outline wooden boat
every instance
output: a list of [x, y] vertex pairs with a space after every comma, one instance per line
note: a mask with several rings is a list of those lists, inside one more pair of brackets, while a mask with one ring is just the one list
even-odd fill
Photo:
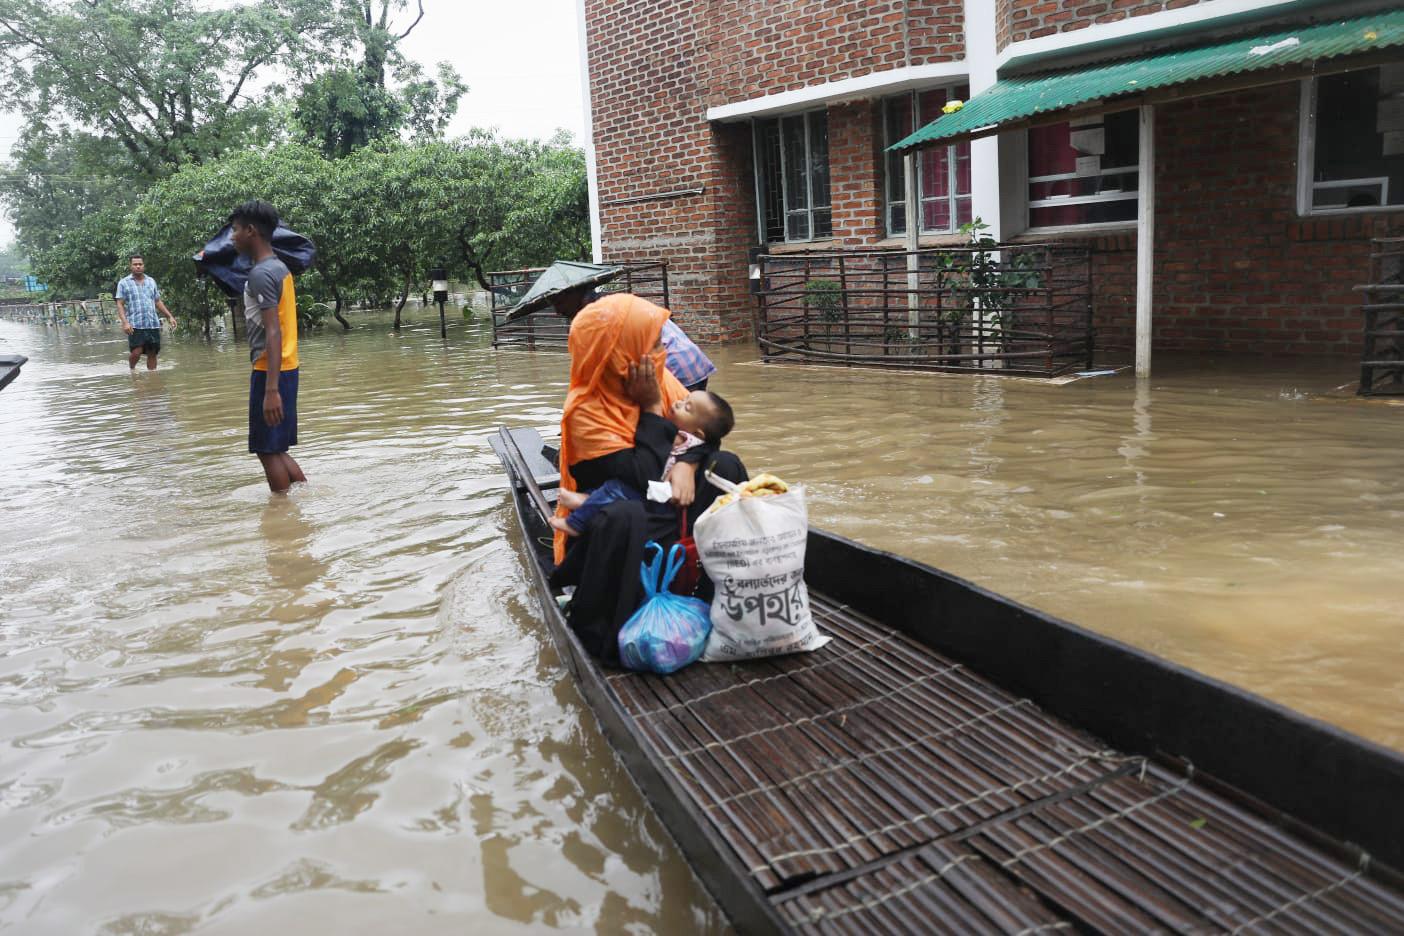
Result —
[[23, 365], [27, 362], [27, 358], [20, 355], [0, 355], [0, 390], [2, 390], [17, 378]]
[[833, 642], [816, 653], [729, 665], [696, 664], [666, 678], [605, 669], [586, 654], [567, 626], [547, 579], [551, 565], [547, 516], [559, 477], [534, 430], [503, 430], [491, 440], [508, 473], [542, 616], [607, 737], [709, 891], [741, 932], [1036, 932], [1048, 930], [1326, 933], [1404, 931], [1404, 787], [1404, 757], [1330, 726], [1015, 602], [947, 573], [819, 531], [810, 532], [806, 566], [813, 610]]

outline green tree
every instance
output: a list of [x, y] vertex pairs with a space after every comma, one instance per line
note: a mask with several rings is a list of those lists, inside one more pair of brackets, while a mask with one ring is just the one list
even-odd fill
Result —
[[589, 254], [590, 240], [587, 179], [583, 153], [564, 132], [548, 141], [502, 139], [479, 130], [460, 143], [461, 159], [466, 165], [456, 196], [456, 210], [443, 220], [458, 247], [451, 260], [457, 276], [471, 277], [487, 290], [486, 271], [546, 264], [555, 259], [584, 259]]
[[[421, 66], [402, 57], [397, 47], [424, 19], [423, 2], [418, 2], [415, 18], [401, 31], [394, 24], [394, 14], [409, 5], [402, 0], [380, 0], [378, 9], [371, 0], [344, 0], [352, 53], [342, 64], [302, 86], [292, 114], [303, 139], [320, 147], [327, 156], [339, 158], [374, 142], [396, 138], [407, 129], [418, 141], [441, 137], [467, 87], [448, 63], [438, 64], [437, 79], [426, 77]], [[386, 76], [393, 75], [395, 86], [392, 90]]]
[[315, 0], [269, 0], [255, 4], [216, 6], [181, 0], [0, 0], [0, 104], [26, 115], [31, 126], [71, 127], [115, 141], [126, 153], [134, 172], [151, 180], [186, 162], [199, 161], [267, 136], [268, 104], [280, 90], [276, 85], [255, 91], [254, 77], [266, 71], [296, 71], [311, 42], [320, 39], [335, 41], [345, 33], [338, 12]]
[[118, 221], [116, 228], [62, 243], [108, 245], [106, 257], [73, 257], [73, 266], [97, 265], [104, 289], [121, 273], [126, 252], [141, 251], [176, 314], [198, 320], [205, 310], [205, 287], [197, 280], [191, 256], [222, 223], [233, 206], [254, 196], [275, 204], [287, 226], [314, 239], [319, 249], [316, 273], [301, 280], [298, 295], [331, 305], [340, 319], [345, 300], [359, 295], [390, 299], [394, 304], [397, 328], [408, 296], [428, 283], [428, 270], [443, 261], [453, 278], [485, 280], [485, 272], [493, 267], [543, 264], [558, 257], [583, 257], [589, 246], [583, 153], [562, 137], [549, 142], [502, 140], [484, 132], [460, 140], [423, 143], [387, 143], [363, 148], [342, 159], [327, 159], [318, 149], [297, 143], [246, 151], [186, 167], [150, 188]]
[[[370, 125], [390, 121], [394, 130], [441, 132], [464, 89], [451, 69], [441, 68], [437, 82], [400, 56], [396, 45], [424, 18], [422, 3], [416, 5], [407, 28], [393, 25], [409, 5], [403, 0], [249, 0], [213, 3], [202, 0], [0, 0], [0, 106], [25, 114], [28, 122], [0, 189], [24, 250], [62, 290], [83, 290], [107, 277], [117, 252], [111, 239], [89, 240], [113, 229], [113, 217], [132, 208], [139, 194], [177, 170], [287, 138], [290, 110], [286, 85], [308, 85], [307, 102], [321, 101], [325, 116], [336, 108], [354, 108], [337, 76], [351, 71], [378, 94], [390, 95], [391, 109], [378, 111], [375, 93], [364, 103]], [[401, 84], [392, 92], [384, 90], [387, 69]]]

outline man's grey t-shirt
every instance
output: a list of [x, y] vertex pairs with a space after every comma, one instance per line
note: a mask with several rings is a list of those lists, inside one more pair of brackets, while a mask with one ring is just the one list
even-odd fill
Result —
[[281, 260], [274, 256], [260, 261], [250, 270], [244, 293], [244, 303], [251, 362], [256, 362], [263, 353], [266, 345], [266, 332], [262, 312], [267, 309], [278, 309], [282, 294], [284, 281], [289, 275], [289, 270]]

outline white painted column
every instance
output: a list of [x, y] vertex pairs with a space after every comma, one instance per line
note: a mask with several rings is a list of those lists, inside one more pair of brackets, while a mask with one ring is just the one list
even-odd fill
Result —
[[[997, 61], [995, 11], [996, 4], [990, 0], [964, 0], [965, 54], [971, 98], [994, 85], [997, 79]], [[1003, 240], [1001, 203], [999, 141], [996, 135], [971, 142], [972, 216], [979, 218], [989, 226], [988, 234], [998, 240]]]
[[586, 10], [586, 0], [577, 0], [577, 10], [581, 82], [584, 116], [583, 144], [586, 162], [593, 262], [597, 264], [602, 262], [602, 236], [596, 154], [593, 136], [593, 122], [588, 53]]
[[1141, 105], [1139, 109], [1139, 158], [1138, 167], [1139, 189], [1137, 223], [1135, 373], [1138, 378], [1146, 378], [1150, 376], [1155, 230], [1155, 170], [1154, 141], [1155, 116], [1153, 105]]

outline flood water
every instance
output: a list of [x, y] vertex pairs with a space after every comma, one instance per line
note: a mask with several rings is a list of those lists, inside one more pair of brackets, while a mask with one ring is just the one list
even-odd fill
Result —
[[[31, 357], [0, 402], [0, 923], [27, 933], [533, 931], [551, 927], [666, 932], [720, 929], [724, 923], [603, 741], [537, 617], [509, 500], [485, 436], [501, 422], [554, 431], [566, 380], [563, 355], [492, 352], [485, 327], [455, 325], [446, 344], [428, 321], [393, 336], [385, 322], [361, 320], [348, 336], [335, 330], [303, 339], [298, 456], [311, 481], [287, 497], [270, 496], [245, 445], [248, 363], [240, 345], [169, 338], [159, 372], [128, 374], [117, 328], [33, 326], [0, 320], [0, 350]], [[1013, 380], [757, 366], [749, 348], [731, 348], [714, 385], [739, 412], [731, 444], [750, 466], [808, 482], [816, 525], [932, 564], [1395, 747], [1404, 748], [1404, 409], [1330, 392], [1353, 377], [1350, 363], [1273, 362], [1236, 373], [1225, 361], [1162, 361], [1149, 386], [1122, 375], [1055, 386]]]

